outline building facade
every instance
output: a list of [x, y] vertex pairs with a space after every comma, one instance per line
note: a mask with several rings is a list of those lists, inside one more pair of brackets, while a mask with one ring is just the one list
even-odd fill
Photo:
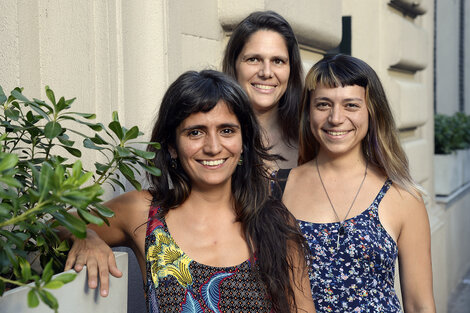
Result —
[[[435, 180], [433, 163], [434, 145], [433, 115], [435, 111], [450, 114], [459, 111], [470, 113], [470, 89], [465, 90], [465, 82], [470, 82], [470, 58], [464, 53], [470, 51], [470, 21], [464, 17], [470, 15], [470, 7], [463, 0], [298, 0], [294, 2], [283, 0], [141, 0], [135, 1], [113, 0], [92, 1], [54, 0], [6, 0], [0, 2], [0, 84], [6, 92], [17, 86], [25, 87], [25, 95], [44, 98], [44, 86], [49, 85], [58, 96], [77, 97], [75, 110], [85, 112], [95, 112], [102, 122], [111, 121], [111, 111], [117, 111], [123, 124], [138, 125], [146, 134], [150, 133], [161, 98], [168, 85], [185, 70], [220, 69], [225, 45], [233, 27], [253, 10], [274, 10], [284, 16], [291, 24], [298, 38], [305, 72], [327, 52], [342, 51], [364, 60], [376, 70], [386, 89], [400, 132], [401, 140], [410, 161], [412, 175], [429, 192], [425, 200], [431, 223], [435, 299], [438, 312], [446, 312], [446, 304], [449, 296], [470, 266], [470, 232], [466, 226], [470, 223], [469, 193], [465, 190], [453, 198], [436, 198], [434, 191]], [[89, 157], [86, 161], [90, 164], [98, 159], [98, 155]]]

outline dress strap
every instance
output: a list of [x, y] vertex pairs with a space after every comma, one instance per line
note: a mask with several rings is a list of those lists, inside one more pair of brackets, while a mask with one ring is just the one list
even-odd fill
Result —
[[153, 204], [151, 204], [149, 210], [149, 212], [147, 224], [146, 236], [149, 236], [153, 231], [156, 227], [159, 227], [163, 226], [163, 225], [162, 221], [158, 218], [158, 213], [160, 209], [160, 206], [157, 206]]
[[376, 197], [374, 200], [373, 205], [377, 208], [386, 193], [390, 188], [392, 184], [392, 180], [389, 178], [387, 178], [387, 179]]
[[274, 198], [281, 201], [288, 177], [290, 173], [291, 169], [279, 169], [279, 170], [273, 173], [273, 179], [271, 185], [271, 193]]

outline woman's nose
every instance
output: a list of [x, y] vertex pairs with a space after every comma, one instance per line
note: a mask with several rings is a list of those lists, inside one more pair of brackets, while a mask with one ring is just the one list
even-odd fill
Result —
[[218, 134], [208, 134], [205, 139], [204, 146], [204, 152], [211, 155], [215, 155], [219, 153], [220, 152], [222, 147], [221, 145], [220, 138], [216, 135]]
[[264, 61], [266, 62], [262, 62], [261, 65], [259, 72], [259, 76], [262, 77], [266, 78], [270, 78], [274, 75], [273, 74], [270, 62], [268, 61]]

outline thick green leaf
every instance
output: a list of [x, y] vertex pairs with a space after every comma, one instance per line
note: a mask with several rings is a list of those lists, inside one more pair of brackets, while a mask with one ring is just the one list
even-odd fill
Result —
[[50, 86], [47, 86], [45, 87], [46, 95], [51, 102], [54, 106], [55, 108], [56, 106], [56, 102], [54, 92], [48, 87]]
[[132, 152], [133, 153], [138, 156], [143, 158], [149, 160], [153, 159], [155, 156], [155, 152], [141, 150], [133, 148], [129, 148]]
[[88, 212], [84, 209], [78, 209], [78, 213], [83, 219], [89, 223], [95, 224], [100, 226], [103, 225], [104, 221], [101, 218], [94, 215]]
[[6, 203], [0, 203], [0, 216], [6, 217], [11, 215], [13, 208], [10, 204]]
[[103, 172], [107, 171], [110, 167], [110, 165], [106, 164], [98, 163], [100, 162], [95, 162], [95, 167], [97, 171]]
[[64, 97], [61, 97], [59, 100], [58, 104], [57, 102], [57, 112], [59, 112], [70, 107], [65, 101]]
[[11, 92], [11, 94], [12, 96], [21, 101], [26, 102], [30, 102], [30, 100], [26, 98], [23, 94], [16, 89]]
[[82, 154], [80, 150], [75, 148], [69, 147], [63, 145], [59, 145], [62, 147], [66, 150], [72, 155], [76, 157], [81, 157]]
[[31, 268], [29, 262], [28, 262], [24, 259], [20, 257], [18, 257], [21, 270], [22, 277], [24, 281], [26, 281], [30, 280], [31, 276]]
[[131, 140], [137, 138], [139, 134], [139, 130], [137, 126], [133, 126], [130, 130], [127, 131], [124, 137], [123, 142], [128, 142], [126, 141]]
[[39, 246], [43, 246], [45, 244], [45, 240], [42, 236], [38, 236], [40, 237], [37, 237], [36, 241], [36, 245]]
[[37, 307], [39, 304], [39, 299], [36, 293], [35, 289], [31, 289], [28, 293], [27, 298], [28, 307], [33, 308]]
[[75, 142], [68, 139], [70, 138], [66, 135], [64, 134], [62, 135], [57, 137], [60, 142], [64, 145], [70, 147], [72, 147], [73, 146]]
[[161, 144], [157, 142], [148, 142], [147, 145], [151, 146], [156, 149], [158, 150], [161, 149]]
[[9, 186], [17, 188], [22, 188], [23, 186], [20, 181], [12, 177], [8, 177], [4, 176], [6, 177], [0, 177], [0, 181], [8, 185]]
[[13, 168], [18, 162], [18, 155], [14, 154], [5, 154], [1, 161], [0, 162], [0, 171], [3, 171], [7, 169]]
[[105, 148], [97, 146], [90, 138], [85, 138], [83, 142], [83, 146], [90, 149], [99, 150], [104, 150]]
[[112, 114], [112, 120], [115, 121], [119, 121], [118, 115], [117, 111], [113, 111]]
[[54, 259], [50, 259], [50, 260], [46, 265], [43, 270], [42, 275], [41, 277], [44, 282], [47, 283], [50, 281], [54, 273], [52, 268], [53, 260]]
[[10, 107], [5, 110], [5, 116], [14, 121], [18, 121], [20, 114], [20, 112], [12, 107]]
[[139, 162], [139, 163], [142, 167], [146, 171], [151, 174], [158, 177], [159, 176], [161, 176], [161, 170], [155, 167], [146, 165], [146, 164]]
[[108, 125], [109, 129], [111, 129], [116, 135], [120, 141], [122, 140], [124, 136], [122, 127], [121, 126], [119, 122], [120, 121], [113, 121]]
[[62, 129], [61, 125], [57, 122], [53, 121], [51, 121], [47, 123], [44, 129], [44, 133], [47, 139], [52, 139], [56, 137], [62, 133]]
[[79, 178], [82, 172], [82, 164], [80, 160], [78, 160], [74, 162], [72, 169], [72, 176], [77, 179], [78, 178]]
[[0, 104], [3, 105], [7, 100], [7, 98], [0, 84]]
[[52, 177], [54, 172], [53, 169], [49, 163], [45, 162], [42, 166], [39, 178], [39, 186], [40, 198], [43, 199], [50, 189], [50, 182], [52, 181]]
[[18, 248], [20, 248], [24, 246], [24, 244], [23, 240], [15, 235], [15, 233], [2, 229], [0, 229], [0, 236], [4, 236], [9, 242], [9, 243], [13, 244]]
[[70, 115], [72, 115], [72, 114], [80, 116], [86, 119], [94, 119], [96, 118], [96, 114], [88, 113], [72, 112], [67, 113]]
[[45, 112], [38, 104], [34, 103], [28, 103], [31, 108], [41, 116], [47, 120], [50, 121], [50, 117], [49, 117], [48, 113]]
[[108, 143], [102, 138], [102, 137], [97, 134], [94, 134], [96, 135], [92, 138], [89, 139], [96, 144], [100, 145], [104, 145]]
[[65, 284], [66, 284], [72, 281], [76, 278], [77, 275], [73, 273], [63, 273], [54, 278], [54, 280], [57, 280], [63, 282]]
[[57, 248], [56, 250], [62, 252], [70, 251], [69, 250], [70, 248], [67, 240], [63, 240]]
[[123, 175], [130, 178], [135, 179], [134, 172], [132, 171], [130, 167], [123, 163], [119, 164], [119, 169]]
[[65, 284], [61, 281], [57, 280], [53, 280], [43, 286], [48, 289], [57, 289], [63, 286]]
[[109, 178], [109, 180], [110, 180], [115, 184], [120, 187], [124, 192], [125, 190], [125, 186], [118, 180], [114, 178]]
[[49, 292], [45, 290], [39, 290], [38, 293], [42, 301], [52, 309], [57, 310], [58, 308], [58, 303], [56, 298]]
[[64, 211], [65, 212], [53, 212], [52, 214], [55, 219], [59, 221], [61, 225], [65, 226], [70, 232], [77, 237], [82, 239], [86, 237], [86, 224], [80, 219]]
[[87, 172], [80, 176], [80, 177], [77, 181], [77, 185], [80, 186], [84, 184], [86, 182], [93, 176], [93, 172]]
[[126, 157], [131, 155], [131, 151], [130, 153], [129, 149], [123, 147], [117, 146], [116, 147], [116, 151], [117, 151], [119, 156], [122, 157]]

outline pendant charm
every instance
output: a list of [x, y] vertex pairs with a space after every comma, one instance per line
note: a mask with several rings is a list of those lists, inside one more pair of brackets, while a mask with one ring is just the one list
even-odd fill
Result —
[[337, 246], [337, 250], [339, 249], [340, 243], [340, 237], [343, 237], [345, 233], [344, 225], [340, 225], [339, 229], [338, 229]]
[[345, 232], [345, 229], [343, 225], [341, 225], [339, 229], [339, 236], [344, 236]]

